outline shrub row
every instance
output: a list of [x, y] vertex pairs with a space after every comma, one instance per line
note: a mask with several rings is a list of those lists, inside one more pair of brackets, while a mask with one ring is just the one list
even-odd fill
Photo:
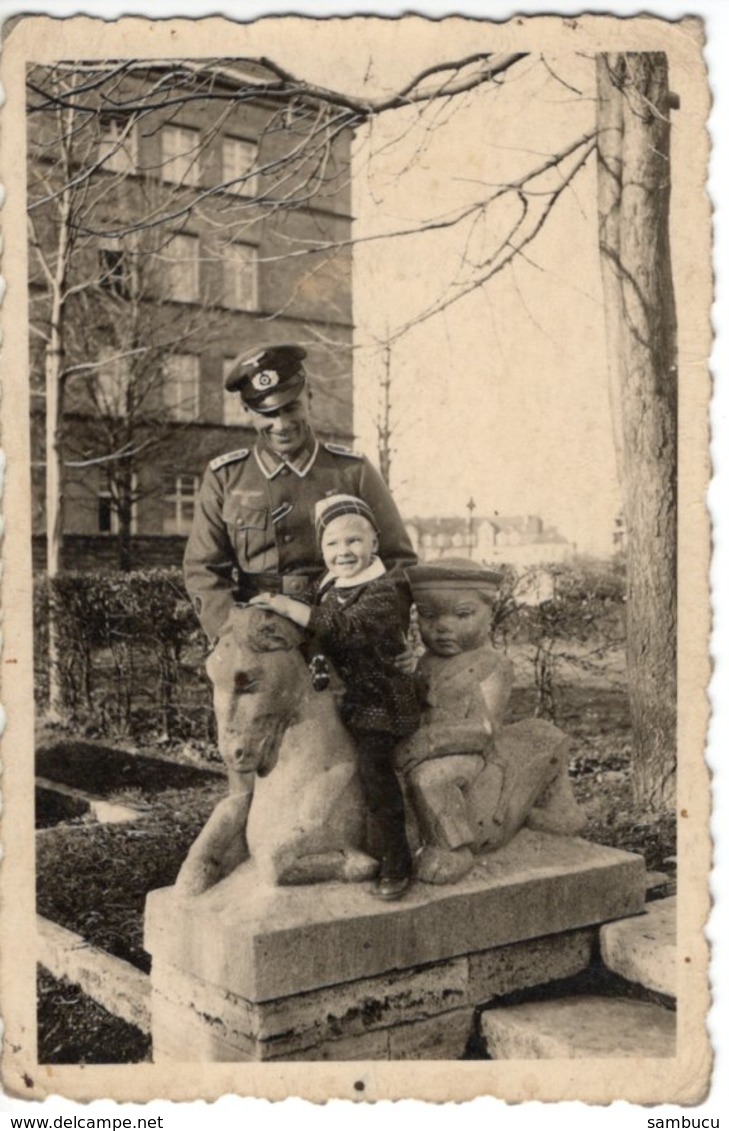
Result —
[[[203, 666], [207, 646], [186, 594], [180, 569], [154, 569], [127, 573], [91, 572], [61, 574], [50, 584], [43, 575], [36, 579], [34, 612], [39, 706], [47, 701], [47, 631], [49, 612], [53, 609], [59, 639], [61, 695], [68, 720], [80, 724], [87, 733], [157, 735], [166, 740], [214, 735], [209, 689]], [[519, 571], [506, 567], [501, 594], [495, 610], [492, 634], [496, 646], [529, 645], [540, 715], [553, 716], [555, 671], [558, 664], [575, 664], [585, 672], [599, 674], [607, 654], [624, 644], [624, 577], [616, 566], [582, 563]]]
[[50, 582], [42, 575], [36, 579], [34, 609], [38, 693], [42, 704], [48, 693], [47, 640], [49, 614], [53, 612], [59, 644], [59, 671], [62, 701], [69, 721], [82, 724], [87, 732], [126, 734], [155, 731], [163, 738], [178, 738], [210, 730], [208, 692], [202, 664], [206, 650], [205, 640], [185, 592], [180, 569], [156, 569], [123, 573], [92, 572], [60, 574]]

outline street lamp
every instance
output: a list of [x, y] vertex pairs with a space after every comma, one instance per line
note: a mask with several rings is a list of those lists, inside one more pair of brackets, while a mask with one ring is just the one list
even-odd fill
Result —
[[471, 495], [466, 505], [469, 512], [467, 522], [467, 548], [469, 558], [472, 558], [474, 546], [474, 520], [473, 513], [476, 507], [476, 503]]

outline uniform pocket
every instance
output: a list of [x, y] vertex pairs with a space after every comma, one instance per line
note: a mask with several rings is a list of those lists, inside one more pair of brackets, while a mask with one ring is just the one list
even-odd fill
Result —
[[271, 548], [275, 541], [270, 523], [268, 508], [254, 507], [247, 506], [236, 499], [230, 499], [225, 502], [223, 509], [223, 519], [226, 524], [231, 542], [235, 549], [241, 566], [246, 567], [261, 565], [254, 560]]

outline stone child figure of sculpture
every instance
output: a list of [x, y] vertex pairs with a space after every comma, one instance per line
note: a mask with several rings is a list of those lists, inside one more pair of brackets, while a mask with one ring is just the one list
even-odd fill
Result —
[[426, 700], [419, 730], [399, 746], [398, 760], [425, 844], [416, 857], [416, 878], [431, 883], [452, 883], [469, 872], [478, 853], [504, 846], [523, 825], [547, 832], [574, 836], [585, 825], [574, 798], [567, 772], [567, 735], [545, 720], [529, 719], [505, 726], [503, 722], [513, 683], [512, 663], [491, 647], [489, 632], [501, 575], [466, 560], [455, 559], [407, 569], [426, 653], [417, 667]]

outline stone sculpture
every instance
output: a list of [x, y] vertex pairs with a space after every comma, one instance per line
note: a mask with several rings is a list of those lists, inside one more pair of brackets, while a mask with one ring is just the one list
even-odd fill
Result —
[[[206, 666], [213, 685], [219, 746], [229, 771], [230, 795], [218, 805], [192, 847], [178, 877], [177, 890], [184, 895], [200, 894], [253, 856], [261, 879], [280, 884], [367, 880], [376, 874], [378, 863], [366, 853], [366, 821], [351, 738], [338, 717], [335, 693], [315, 690], [301, 649], [302, 631], [290, 621], [258, 606], [234, 607]], [[478, 854], [504, 846], [525, 825], [539, 831], [574, 836], [585, 822], [572, 794], [567, 769], [567, 736], [551, 723], [533, 718], [502, 725], [514, 678], [510, 662], [489, 646], [489, 629], [500, 576], [458, 559], [408, 570], [426, 652], [418, 666], [425, 699], [421, 726], [398, 750], [398, 768], [405, 781], [410, 805], [409, 834], [415, 849], [415, 877], [430, 884], [454, 883], [470, 871]]]
[[513, 682], [512, 664], [489, 646], [493, 604], [501, 578], [497, 572], [481, 569], [468, 560], [456, 559], [408, 569], [426, 654], [419, 663], [419, 675], [424, 686], [425, 706], [419, 730], [398, 748], [398, 765], [405, 778], [424, 843], [416, 858], [416, 877], [430, 883], [451, 883], [470, 872], [476, 855], [505, 845], [523, 825], [546, 832], [571, 835], [580, 831], [585, 822], [574, 798], [568, 776], [567, 735], [545, 720], [529, 719], [505, 726], [503, 721]]
[[357, 881], [373, 877], [378, 863], [364, 852], [365, 818], [351, 739], [339, 719], [332, 691], [315, 691], [300, 645], [304, 634], [296, 625], [272, 612], [252, 607], [234, 607], [206, 664], [213, 686], [219, 746], [229, 771], [230, 793], [216, 808], [191, 849], [176, 882], [180, 894], [195, 895], [211, 887], [251, 855], [262, 879], [279, 884], [310, 883], [327, 880]]

